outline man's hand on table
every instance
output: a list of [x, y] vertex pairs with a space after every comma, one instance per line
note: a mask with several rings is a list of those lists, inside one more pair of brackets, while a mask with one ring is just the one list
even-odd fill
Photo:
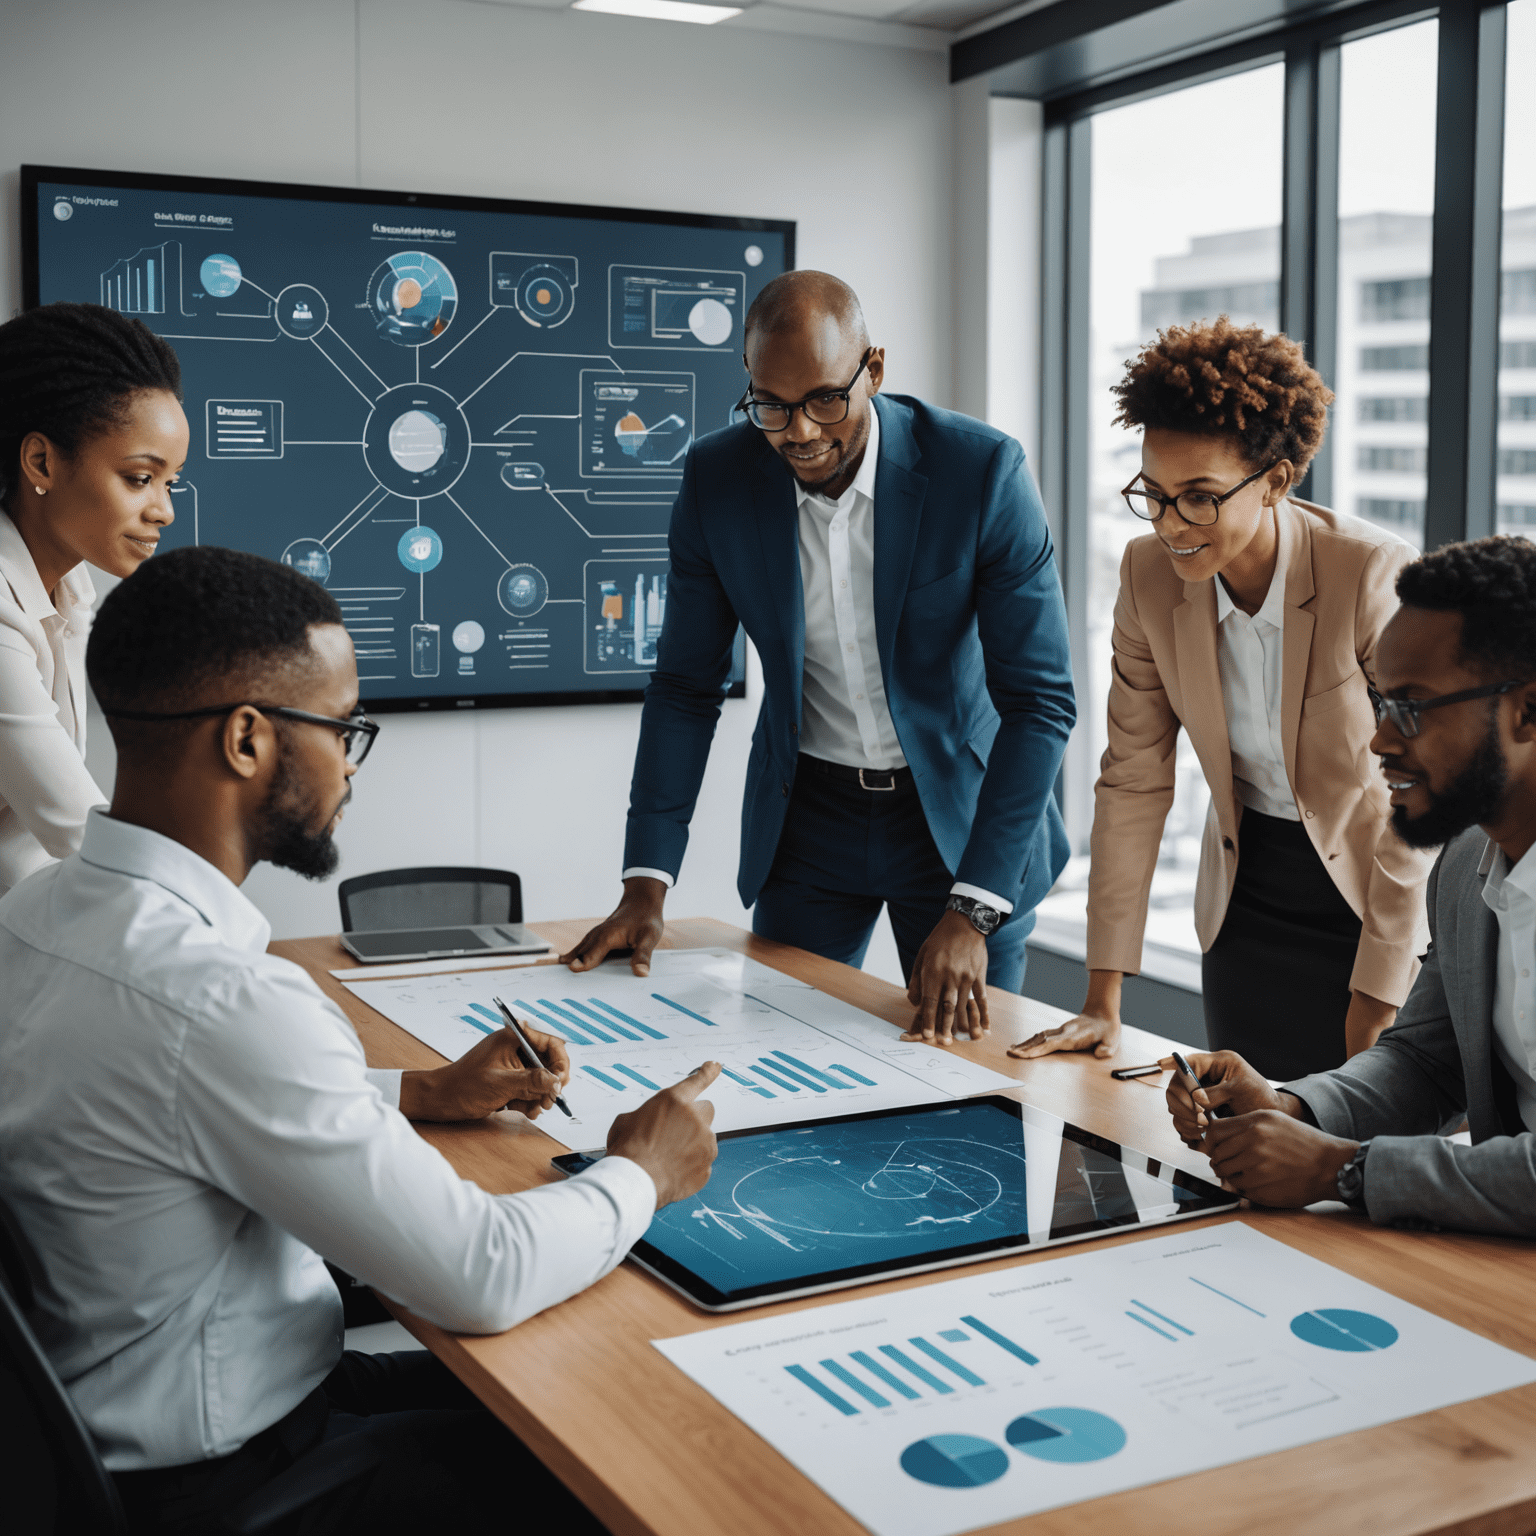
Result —
[[716, 1081], [722, 1070], [719, 1062], [706, 1062], [680, 1082], [655, 1094], [636, 1110], [616, 1117], [608, 1138], [607, 1151], [638, 1163], [651, 1177], [657, 1189], [657, 1209], [697, 1192], [707, 1181], [719, 1148], [711, 1128], [715, 1107], [711, 1102], [696, 1103], [698, 1096]]
[[[1202, 1080], [1214, 1075], [1212, 1084], [1192, 1093], [1175, 1072], [1165, 1096], [1176, 1131], [1187, 1146], [1205, 1153], [1224, 1187], [1261, 1205], [1290, 1209], [1337, 1197], [1337, 1173], [1358, 1152], [1359, 1143], [1330, 1135], [1310, 1123], [1301, 1098], [1275, 1089], [1238, 1054], [1226, 1052], [1186, 1054], [1193, 1072]], [[1225, 1104], [1233, 1109], [1233, 1118], [1218, 1119], [1211, 1112]], [[1172, 1067], [1171, 1057], [1161, 1064]]]
[[401, 1083], [400, 1110], [408, 1119], [422, 1121], [455, 1121], [479, 1119], [504, 1108], [518, 1110], [531, 1119], [554, 1106], [555, 1097], [570, 1077], [570, 1062], [562, 1039], [524, 1025], [524, 1033], [548, 1070], [536, 1071], [523, 1067], [513, 1032], [505, 1028], [481, 1040], [459, 1060], [437, 1069], [404, 1072]]
[[664, 882], [650, 877], [636, 876], [624, 881], [624, 895], [612, 914], [594, 927], [568, 952], [560, 956], [560, 961], [574, 971], [586, 971], [602, 963], [611, 950], [632, 949], [631, 970], [637, 976], [648, 976], [652, 952], [663, 936], [664, 927], [663, 910], [667, 887]]
[[963, 913], [947, 910], [919, 951], [912, 970], [907, 1000], [918, 1010], [912, 1026], [901, 1038], [950, 1045], [957, 1038], [979, 1040], [990, 1031], [986, 995], [987, 954], [986, 941]]

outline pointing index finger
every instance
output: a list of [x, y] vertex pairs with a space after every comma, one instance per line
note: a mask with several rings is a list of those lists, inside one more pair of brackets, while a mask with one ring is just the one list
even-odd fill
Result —
[[721, 1076], [722, 1064], [715, 1061], [706, 1061], [686, 1077], [671, 1087], [670, 1092], [685, 1102], [692, 1102]]

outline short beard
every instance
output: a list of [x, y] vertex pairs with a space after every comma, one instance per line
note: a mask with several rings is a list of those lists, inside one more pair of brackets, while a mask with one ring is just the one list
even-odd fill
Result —
[[[852, 463], [867, 446], [870, 435], [869, 425], [866, 419], [861, 440], [850, 442], [833, 467], [816, 481], [809, 482], [795, 474], [795, 481], [802, 489], [811, 494], [819, 494], [844, 476]], [[794, 475], [793, 464], [781, 447], [780, 453]]]
[[[307, 879], [321, 882], [334, 874], [340, 863], [340, 851], [330, 834], [330, 817], [319, 832], [309, 831], [323, 812], [314, 797], [303, 792], [293, 772], [289, 752], [282, 750], [268, 797], [262, 808], [255, 842], [257, 859], [291, 871]], [[342, 804], [350, 797], [350, 786]]]
[[1409, 818], [1401, 805], [1393, 809], [1392, 825], [1399, 838], [1410, 847], [1425, 849], [1440, 846], [1475, 824], [1489, 824], [1497, 818], [1508, 785], [1508, 766], [1498, 737], [1496, 712], [1490, 711], [1486, 733], [1471, 761], [1444, 792], [1437, 794], [1425, 786], [1431, 801], [1429, 809], [1417, 817]]

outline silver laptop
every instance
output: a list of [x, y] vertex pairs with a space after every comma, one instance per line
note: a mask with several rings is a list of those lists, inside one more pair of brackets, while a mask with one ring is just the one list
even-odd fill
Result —
[[419, 961], [476, 956], [542, 954], [550, 952], [553, 946], [521, 924], [505, 923], [391, 930], [352, 931], [339, 935], [342, 946], [362, 963]]

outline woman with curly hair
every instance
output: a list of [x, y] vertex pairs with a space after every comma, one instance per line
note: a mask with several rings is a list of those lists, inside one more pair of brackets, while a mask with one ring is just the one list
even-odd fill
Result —
[[1373, 1042], [1407, 996], [1425, 940], [1424, 889], [1432, 857], [1405, 845], [1390, 827], [1389, 793], [1368, 749], [1376, 724], [1368, 692], [1378, 636], [1397, 607], [1393, 582], [1416, 551], [1388, 531], [1290, 495], [1323, 440], [1331, 394], [1294, 340], [1221, 319], [1168, 331], [1142, 350], [1117, 388], [1118, 424], [1142, 430], [1142, 470], [1122, 494], [1152, 530], [1126, 547], [1115, 615], [1107, 745], [1095, 791], [1088, 901], [1088, 997], [1078, 1018], [1013, 1047], [1020, 1057], [1087, 1048], [1110, 1057], [1118, 1044], [1122, 979], [1139, 970], [1149, 891], [1174, 787], [1176, 733], [1187, 730], [1212, 793], [1194, 901], [1209, 1048], [1236, 1050], [1268, 1077], [1288, 1080], [1334, 1067]]
[[168, 492], [186, 457], [190, 431], [180, 403], [180, 368], [173, 349], [139, 322], [102, 306], [58, 303], [32, 309], [0, 326], [0, 894], [49, 861], [78, 849], [89, 809], [106, 801], [84, 763], [86, 716], [85, 650], [95, 593], [85, 563], [114, 576], [127, 576], [154, 552], [163, 528], [174, 520]]

